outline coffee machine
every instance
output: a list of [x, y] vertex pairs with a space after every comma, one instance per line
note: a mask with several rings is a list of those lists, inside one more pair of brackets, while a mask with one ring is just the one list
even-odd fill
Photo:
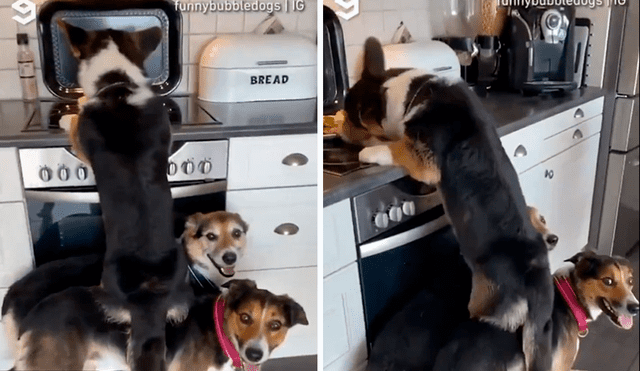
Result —
[[574, 80], [573, 71], [574, 60], [573, 45], [575, 21], [574, 7], [512, 7], [501, 40], [506, 47], [502, 47], [502, 65], [500, 73], [500, 79], [508, 88], [530, 94], [553, 91], [567, 91], [576, 89], [577, 84]]

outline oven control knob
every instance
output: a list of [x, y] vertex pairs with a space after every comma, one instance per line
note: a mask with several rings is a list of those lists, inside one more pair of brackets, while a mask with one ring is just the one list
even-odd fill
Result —
[[178, 169], [178, 167], [176, 163], [172, 161], [170, 163], [169, 161], [167, 172], [169, 176], [172, 176], [176, 174]]
[[183, 172], [188, 175], [192, 174], [194, 172], [195, 168], [195, 166], [193, 162], [189, 160], [183, 162], [182, 166], [183, 168]]
[[39, 172], [39, 176], [42, 181], [47, 182], [51, 180], [51, 175], [52, 177], [51, 170], [51, 169], [45, 166], [46, 167], [41, 168]]
[[200, 172], [204, 174], [208, 174], [212, 169], [212, 164], [210, 161], [206, 160], [199, 162], [199, 168]]
[[76, 175], [79, 180], [84, 180], [87, 178], [88, 174], [87, 168], [84, 166], [82, 165], [78, 167], [76, 171]]
[[390, 220], [394, 222], [399, 222], [402, 220], [403, 214], [401, 207], [397, 206], [391, 206], [388, 211], [388, 215]]
[[416, 215], [415, 214], [415, 203], [412, 201], [404, 201], [402, 204], [402, 211], [405, 215], [410, 216]]
[[381, 212], [377, 212], [374, 216], [374, 225], [378, 228], [387, 228], [389, 224], [389, 217], [387, 213]]
[[69, 171], [68, 167], [67, 167], [63, 165], [63, 166], [60, 167], [58, 171], [58, 176], [61, 181], [67, 181], [69, 178]]

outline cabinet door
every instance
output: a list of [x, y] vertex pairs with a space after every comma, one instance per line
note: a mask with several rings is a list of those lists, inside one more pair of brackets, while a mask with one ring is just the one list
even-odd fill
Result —
[[32, 251], [30, 242], [29, 231], [27, 227], [27, 220], [24, 205], [20, 202], [10, 203], [0, 204], [0, 288], [6, 288], [29, 271], [32, 267], [33, 263]]
[[227, 191], [226, 210], [238, 213], [249, 225], [247, 236], [247, 248], [245, 254], [237, 266], [237, 270], [249, 270], [307, 266], [315, 266], [317, 262], [317, 187], [304, 187], [250, 190], [244, 191]]
[[564, 260], [578, 252], [587, 244], [590, 224], [591, 209], [593, 198], [597, 157], [600, 136], [597, 134], [519, 175], [520, 182], [527, 204], [537, 207], [545, 218], [549, 229], [559, 237], [558, 243], [554, 250], [550, 252], [549, 256], [552, 272], [562, 264]]
[[0, 177], [0, 202], [21, 201], [22, 199], [22, 190], [20, 173], [18, 165], [18, 160], [16, 148], [0, 148], [0, 164], [2, 164], [2, 174]]
[[323, 209], [323, 276], [326, 276], [356, 260], [356, 251], [354, 231], [353, 227], [350, 200], [347, 199], [335, 204], [328, 206]]
[[365, 362], [367, 357], [365, 329], [362, 298], [357, 265], [355, 262], [330, 275], [324, 279], [323, 308], [323, 363], [325, 371], [338, 371], [355, 370]]
[[232, 278], [237, 279], [245, 278], [254, 280], [259, 288], [266, 289], [277, 295], [288, 295], [303, 307], [309, 323], [308, 325], [297, 325], [288, 330], [287, 337], [282, 346], [274, 350], [271, 357], [274, 358], [300, 356], [317, 354], [317, 330], [318, 326], [317, 309], [317, 267], [307, 267], [305, 268], [266, 270], [243, 272], [239, 272]]

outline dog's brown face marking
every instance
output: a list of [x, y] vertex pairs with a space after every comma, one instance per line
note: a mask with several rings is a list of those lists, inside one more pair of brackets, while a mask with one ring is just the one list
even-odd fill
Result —
[[472, 290], [468, 307], [471, 318], [480, 318], [489, 315], [496, 301], [496, 296], [498, 292], [497, 285], [482, 273], [477, 271], [473, 276], [472, 283]]
[[593, 318], [601, 312], [605, 313], [616, 326], [626, 329], [630, 329], [634, 323], [632, 317], [638, 313], [638, 301], [632, 293], [634, 283], [633, 270], [629, 262], [625, 258], [597, 255], [592, 252], [582, 252], [568, 260], [575, 264], [575, 269], [573, 279], [580, 300]]
[[238, 350], [242, 358], [252, 364], [260, 364], [267, 360], [273, 350], [283, 343], [289, 328], [297, 324], [307, 325], [308, 323], [305, 313], [301, 306], [286, 295], [275, 295], [266, 290], [258, 289], [253, 281], [247, 280], [233, 280], [222, 286], [230, 288], [224, 297], [226, 302], [225, 313], [225, 327], [228, 335]]
[[246, 234], [248, 230], [248, 226], [238, 214], [221, 211], [217, 211], [207, 214], [197, 213], [190, 216], [185, 223], [184, 241], [186, 251], [191, 264], [196, 265], [210, 273], [209, 278], [216, 277], [213, 273], [217, 271], [225, 277], [231, 277], [235, 272], [234, 268], [238, 260], [243, 256], [246, 246]]
[[558, 236], [552, 233], [548, 228], [545, 218], [539, 213], [538, 209], [532, 206], [528, 206], [527, 209], [531, 223], [538, 232], [541, 233], [549, 251], [555, 248], [558, 242]]

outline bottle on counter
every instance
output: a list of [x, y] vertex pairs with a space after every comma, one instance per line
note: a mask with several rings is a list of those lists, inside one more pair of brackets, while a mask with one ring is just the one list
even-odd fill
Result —
[[35, 72], [34, 55], [29, 46], [29, 39], [27, 33], [17, 33], [18, 53], [17, 55], [18, 61], [19, 74], [21, 82], [23, 99], [26, 101], [32, 101], [38, 99], [38, 93]]

